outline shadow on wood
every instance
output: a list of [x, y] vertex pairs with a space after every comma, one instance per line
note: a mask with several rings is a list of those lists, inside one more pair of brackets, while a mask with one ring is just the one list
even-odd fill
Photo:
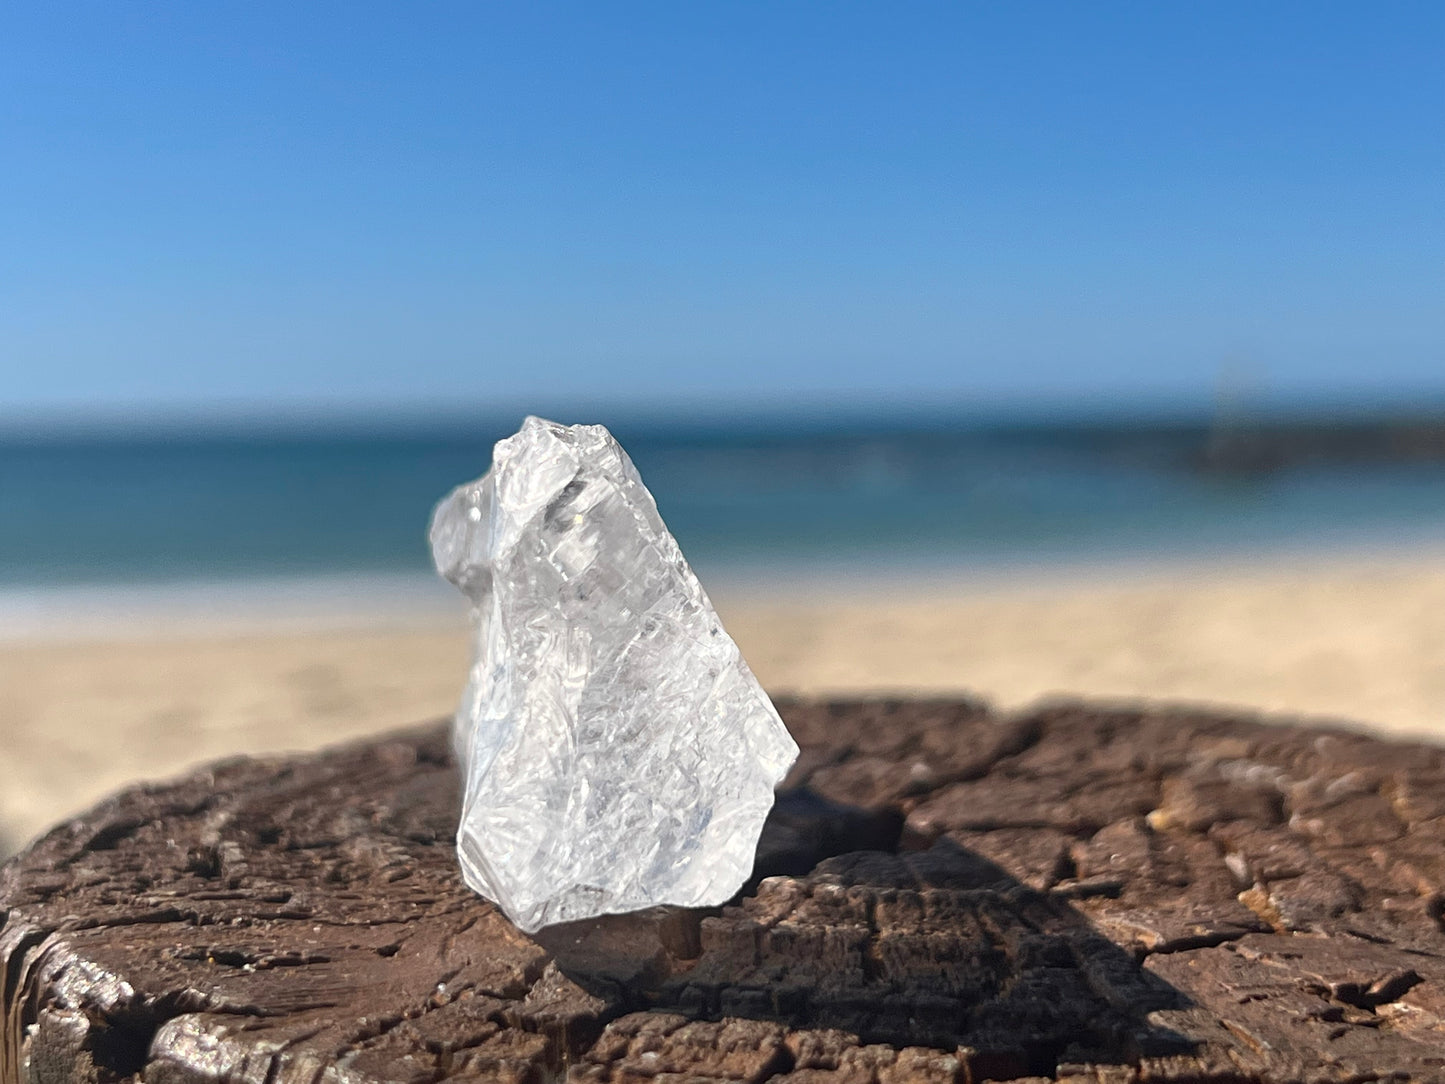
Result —
[[893, 811], [870, 811], [838, 805], [802, 789], [783, 793], [760, 843], [760, 866], [771, 856], [795, 876], [762, 876], [727, 908], [711, 913], [668, 908], [556, 926], [536, 934], [563, 974], [591, 995], [626, 1012], [667, 1013], [680, 1021], [766, 1020], [794, 1032], [822, 1027], [855, 1036], [860, 1044], [960, 1052], [973, 1079], [1055, 1074], [1059, 1063], [1132, 1066], [1144, 1058], [1193, 1053], [1195, 1045], [1179, 1033], [1149, 1023], [1152, 1012], [1190, 1008], [1190, 1001], [1101, 934], [1067, 900], [1024, 886], [998, 865], [943, 838], [913, 853], [897, 850], [904, 819]]

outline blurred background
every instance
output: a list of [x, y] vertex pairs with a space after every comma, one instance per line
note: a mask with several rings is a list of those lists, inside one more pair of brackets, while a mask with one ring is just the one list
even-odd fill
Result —
[[1201, 701], [1438, 735], [1445, 704], [1445, 332], [1445, 9], [1436, 4], [723, 4], [17, 3], [0, 15], [0, 851], [121, 784], [229, 752], [306, 747], [449, 712], [468, 664], [461, 604], [430, 572], [424, 532], [432, 503], [489, 466], [491, 445], [531, 413], [613, 428], [756, 671], [778, 692], [971, 692], [1011, 708], [1050, 694]]

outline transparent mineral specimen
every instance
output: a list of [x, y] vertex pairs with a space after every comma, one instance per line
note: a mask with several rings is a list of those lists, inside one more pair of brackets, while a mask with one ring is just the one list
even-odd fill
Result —
[[475, 623], [475, 660], [456, 719], [454, 741], [466, 774], [457, 852], [466, 882], [529, 933], [546, 925], [656, 905], [709, 906], [728, 900], [746, 880], [773, 791], [797, 755], [797, 746], [726, 632], [627, 455], [603, 426], [565, 426], [530, 416], [517, 434], [496, 444], [491, 472], [443, 498], [434, 512], [429, 536], [437, 569], [472, 601]]

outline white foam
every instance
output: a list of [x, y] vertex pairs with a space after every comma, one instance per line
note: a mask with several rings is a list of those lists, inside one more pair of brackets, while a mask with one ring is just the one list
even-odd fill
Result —
[[37, 640], [174, 636], [237, 632], [461, 624], [466, 616], [454, 592], [436, 576], [420, 572], [309, 575], [232, 580], [201, 580], [165, 583], [113, 585], [17, 586], [0, 588], [0, 640]]

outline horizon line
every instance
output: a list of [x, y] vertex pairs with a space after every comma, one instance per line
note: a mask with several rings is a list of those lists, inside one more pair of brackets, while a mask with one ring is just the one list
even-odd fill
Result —
[[487, 404], [416, 400], [404, 402], [261, 399], [179, 403], [71, 405], [51, 404], [0, 409], [0, 442], [60, 439], [194, 436], [205, 430], [224, 437], [313, 433], [320, 438], [351, 433], [414, 433], [422, 429], [453, 431], [472, 426], [493, 428], [511, 418], [518, 425], [527, 414], [625, 427], [716, 430], [733, 426], [743, 431], [791, 423], [804, 428], [922, 429], [953, 425], [977, 426], [1123, 424], [1206, 424], [1223, 419], [1268, 424], [1352, 422], [1357, 424], [1445, 418], [1445, 386], [1437, 389], [1364, 394], [1357, 390], [1239, 396], [1144, 392], [1128, 397], [1106, 392], [1044, 395], [894, 394], [771, 395], [760, 397], [685, 394], [654, 398], [622, 397], [508, 396]]

